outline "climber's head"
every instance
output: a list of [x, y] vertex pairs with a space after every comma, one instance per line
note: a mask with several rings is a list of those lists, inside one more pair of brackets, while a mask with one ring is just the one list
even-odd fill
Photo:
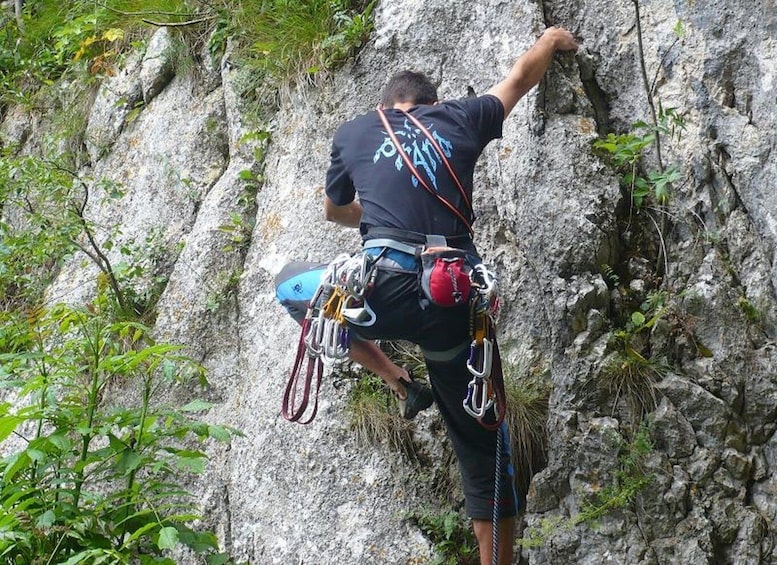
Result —
[[381, 103], [384, 108], [391, 108], [398, 104], [409, 104], [413, 105], [422, 104], [433, 104], [437, 102], [437, 91], [435, 85], [422, 73], [407, 70], [396, 74], [390, 78], [383, 91]]

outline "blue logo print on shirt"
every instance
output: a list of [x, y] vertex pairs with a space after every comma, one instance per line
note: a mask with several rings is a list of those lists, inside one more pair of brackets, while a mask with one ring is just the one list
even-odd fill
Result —
[[[405, 119], [402, 129], [394, 132], [401, 144], [403, 150], [410, 158], [412, 163], [419, 171], [424, 170], [435, 190], [438, 190], [436, 173], [438, 166], [442, 160], [429, 139], [417, 128], [411, 125], [409, 120]], [[395, 166], [398, 171], [403, 169], [404, 163], [402, 157], [397, 154], [396, 147], [387, 133], [382, 144], [374, 154], [373, 162], [377, 163], [382, 157], [391, 158], [396, 155]], [[439, 145], [446, 158], [451, 158], [453, 147], [452, 143], [441, 136], [433, 129], [433, 124], [426, 126]], [[412, 183], [416, 188], [419, 183], [417, 178], [412, 174]]]

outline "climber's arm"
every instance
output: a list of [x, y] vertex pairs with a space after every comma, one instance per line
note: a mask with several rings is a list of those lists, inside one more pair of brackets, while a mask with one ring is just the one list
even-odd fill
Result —
[[362, 214], [362, 208], [358, 201], [354, 200], [348, 204], [341, 206], [337, 206], [328, 196], [324, 196], [324, 216], [327, 221], [331, 221], [347, 227], [351, 227], [358, 228], [359, 226]]
[[571, 32], [562, 28], [552, 27], [547, 29], [531, 48], [518, 58], [506, 78], [487, 91], [501, 100], [503, 105], [505, 119], [512, 110], [517, 102], [540, 81], [551, 64], [553, 55], [557, 51], [577, 50], [578, 45]]

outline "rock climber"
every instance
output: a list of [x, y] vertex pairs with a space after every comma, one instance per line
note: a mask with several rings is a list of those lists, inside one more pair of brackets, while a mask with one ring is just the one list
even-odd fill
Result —
[[[473, 175], [476, 161], [488, 142], [502, 136], [502, 123], [522, 97], [542, 79], [557, 51], [577, 50], [577, 44], [570, 31], [552, 26], [516, 61], [505, 78], [482, 96], [439, 102], [434, 84], [425, 75], [407, 70], [392, 77], [384, 88], [380, 109], [358, 116], [340, 126], [333, 137], [330, 165], [326, 175], [324, 214], [327, 220], [360, 230], [366, 252], [379, 256], [374, 287], [367, 299], [377, 318], [371, 327], [350, 327], [361, 339], [350, 354], [365, 366], [376, 365], [391, 388], [400, 395], [411, 382], [403, 370], [389, 362], [371, 340], [404, 339], [418, 344], [423, 352], [433, 394], [458, 459], [467, 513], [472, 519], [482, 565], [490, 564], [495, 553], [500, 565], [511, 564], [517, 500], [507, 451], [500, 458], [504, 480], [495, 481], [497, 433], [506, 433], [505, 426], [489, 431], [461, 407], [471, 376], [467, 367], [470, 342], [469, 315], [466, 303], [444, 308], [421, 298], [419, 258], [402, 248], [431, 242], [428, 236], [442, 236], [447, 246], [464, 250], [473, 260], [480, 260], [472, 238], [471, 224], [474, 217], [471, 206]], [[498, 549], [492, 548], [492, 518], [494, 504], [498, 505]], [[287, 271], [279, 281], [292, 283]], [[501, 484], [500, 493], [495, 493], [495, 484]]]

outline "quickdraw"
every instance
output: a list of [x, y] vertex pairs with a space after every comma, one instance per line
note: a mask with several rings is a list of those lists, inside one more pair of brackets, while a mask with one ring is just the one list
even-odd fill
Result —
[[[502, 479], [502, 467], [503, 431], [501, 427], [506, 415], [506, 402], [501, 360], [497, 343], [495, 330], [499, 309], [495, 275], [482, 264], [473, 266], [470, 276], [473, 295], [470, 300], [470, 332], [473, 339], [470, 348], [470, 356], [466, 366], [473, 377], [468, 386], [467, 394], [463, 404], [464, 410], [478, 421], [480, 425], [491, 431], [496, 431], [496, 445], [494, 475], [494, 504], [492, 510], [492, 565], [499, 563], [499, 534], [500, 508], [496, 501], [500, 498]], [[493, 407], [495, 414], [494, 421], [490, 423], [483, 419]]]
[[[352, 255], [342, 254], [329, 264], [313, 297], [310, 301], [303, 323], [294, 364], [284, 392], [281, 414], [285, 419], [303, 424], [312, 422], [317, 412], [319, 391], [325, 365], [330, 365], [346, 357], [350, 349], [350, 337], [347, 322], [367, 327], [375, 322], [375, 315], [365, 299], [374, 284], [377, 261], [383, 254], [373, 257], [364, 253]], [[308, 411], [312, 391], [314, 399], [312, 406]], [[306, 365], [304, 375], [301, 368]], [[310, 414], [303, 418], [309, 410]]]
[[[470, 332], [472, 339], [467, 367], [473, 377], [468, 386], [467, 394], [463, 402], [463, 409], [487, 429], [492, 430], [498, 429], [504, 418], [506, 411], [503, 377], [495, 330], [499, 307], [495, 275], [482, 264], [473, 266], [470, 276], [474, 292], [470, 302]], [[486, 414], [493, 408], [495, 412], [495, 420], [492, 424], [485, 421]]]

